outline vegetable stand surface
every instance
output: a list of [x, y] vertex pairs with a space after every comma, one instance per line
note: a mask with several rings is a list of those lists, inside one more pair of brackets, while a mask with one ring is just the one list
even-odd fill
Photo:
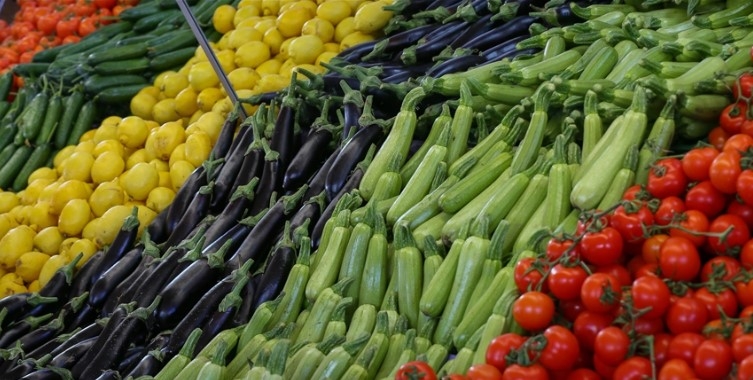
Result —
[[[317, 17], [336, 24], [331, 39], [350, 22], [355, 31], [339, 38], [341, 52], [327, 55], [321, 28], [299, 40], [284, 35], [288, 20], [305, 30], [306, 6], [259, 2], [258, 15], [281, 13], [256, 42], [280, 41], [278, 53], [244, 55], [239, 45], [232, 63], [250, 62], [257, 75], [266, 65], [300, 65], [288, 75], [259, 76], [238, 105], [227, 102], [181, 116], [189, 121], [186, 129], [158, 104], [183, 92], [176, 83], [217, 86], [199, 71], [196, 55], [188, 68], [160, 75], [131, 100], [132, 116], [111, 118], [117, 132], [125, 122], [148, 123], [144, 160], [128, 167], [118, 182], [131, 204], [118, 206], [107, 243], [101, 236], [78, 262], [62, 257], [37, 297], [23, 291], [6, 297], [1, 339], [8, 354], [1, 365], [11, 373], [55, 371], [81, 378], [107, 376], [173, 378], [430, 378], [434, 374], [472, 378], [564, 377], [626, 378], [630, 372], [658, 378], [675, 372], [706, 379], [742, 376], [753, 363], [746, 342], [749, 218], [745, 187], [751, 138], [747, 133], [751, 58], [747, 2], [628, 2], [620, 4], [418, 0], [356, 4], [339, 0], [313, 4]], [[186, 164], [181, 180], [170, 183], [174, 193], [146, 218], [142, 213], [152, 192], [131, 183], [149, 177], [158, 189], [163, 178], [153, 159], [166, 163], [171, 182], [174, 166]], [[207, 114], [217, 120], [204, 155], [189, 161], [186, 134]], [[242, 2], [235, 11], [219, 7], [212, 16], [220, 56], [240, 27], [227, 21], [246, 11]], [[15, 220], [0, 245], [24, 241], [33, 251], [39, 230]], [[54, 355], [44, 356], [87, 329], [95, 334]], [[27, 334], [54, 330], [33, 355]], [[107, 136], [103, 126], [83, 136], [77, 148]], [[684, 339], [699, 349], [691, 354], [671, 350]], [[691, 309], [707, 311], [691, 325], [684, 321]], [[244, 106], [251, 116], [242, 121], [232, 109]], [[86, 208], [89, 202], [66, 201], [64, 206]], [[288, 54], [284, 62], [270, 63], [272, 55]], [[168, 145], [149, 146], [155, 135]], [[23, 194], [6, 195], [20, 204]], [[695, 147], [703, 139], [714, 145]], [[89, 232], [103, 233], [95, 223]]]

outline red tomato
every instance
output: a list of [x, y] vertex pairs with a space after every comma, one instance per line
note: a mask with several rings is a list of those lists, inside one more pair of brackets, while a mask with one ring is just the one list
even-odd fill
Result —
[[70, 18], [65, 18], [59, 21], [56, 26], [56, 34], [63, 39], [69, 36], [77, 34], [80, 18], [76, 17], [68, 17]]
[[[748, 225], [749, 230], [753, 229], [753, 205], [746, 204], [742, 201], [741, 197], [733, 197], [728, 203], [726, 210], [726, 213], [735, 215], [739, 216], [745, 220], [747, 227]], [[753, 176], [753, 173], [750, 174]]]
[[99, 21], [92, 17], [88, 17], [81, 20], [77, 29], [78, 35], [82, 36], [86, 36], [90, 34], [96, 30], [99, 26]]
[[541, 260], [529, 257], [527, 257], [520, 260], [515, 264], [514, 273], [514, 280], [519, 292], [523, 293], [529, 290], [537, 290], [540, 286], [542, 291], [547, 291], [546, 285], [546, 281], [544, 281], [544, 275], [549, 269], [549, 265]]
[[696, 278], [701, 268], [701, 261], [700, 256], [696, 247], [692, 242], [683, 237], [678, 237], [670, 236], [662, 245], [660, 252], [659, 266], [664, 277], [672, 280], [683, 281], [690, 281]]
[[697, 349], [694, 356], [693, 368], [697, 377], [703, 380], [713, 380], [725, 378], [731, 371], [733, 362], [732, 351], [728, 343], [722, 340], [710, 339], [701, 343]]
[[748, 73], [744, 73], [739, 75], [732, 87], [733, 95], [736, 99], [743, 98], [751, 98], [751, 86], [753, 86], [753, 75]]
[[724, 210], [727, 205], [727, 196], [712, 185], [710, 181], [706, 180], [698, 183], [689, 189], [685, 196], [685, 210], [698, 210], [705, 214], [708, 218], [712, 218], [718, 215]]
[[742, 266], [739, 261], [729, 256], [718, 256], [710, 259], [704, 264], [701, 270], [701, 279], [703, 282], [707, 282], [712, 279], [717, 280], [730, 281], [740, 273]]
[[593, 351], [595, 347], [595, 340], [598, 333], [605, 328], [610, 326], [613, 322], [614, 318], [612, 315], [604, 313], [596, 313], [591, 311], [585, 310], [575, 318], [572, 329], [581, 346], [582, 347], [589, 351]]
[[396, 374], [395, 380], [436, 380], [437, 376], [435, 372], [427, 362], [417, 360], [408, 362], [400, 366]]
[[659, 371], [658, 376], [658, 380], [685, 380], [695, 378], [695, 373], [692, 368], [688, 363], [683, 360], [679, 359], [671, 359], [664, 364]]
[[507, 367], [507, 356], [511, 351], [516, 350], [521, 347], [526, 340], [526, 338], [516, 333], [506, 333], [496, 337], [492, 340], [487, 348], [486, 355], [486, 363], [490, 364], [502, 371]]
[[654, 334], [653, 342], [653, 346], [654, 360], [657, 367], [661, 367], [668, 359], [668, 355], [669, 345], [673, 336], [665, 332]]
[[504, 380], [548, 380], [549, 376], [545, 368], [538, 364], [533, 364], [529, 366], [523, 366], [518, 364], [514, 364], [505, 369], [502, 378]]
[[721, 112], [719, 120], [719, 125], [726, 132], [731, 135], [739, 133], [743, 124], [747, 121], [747, 105], [743, 100], [729, 105]]
[[681, 196], [685, 191], [688, 181], [682, 168], [682, 162], [677, 158], [664, 158], [657, 161], [651, 168], [649, 172], [646, 188], [651, 195], [657, 198], [662, 199], [671, 196]]
[[538, 360], [541, 365], [548, 369], [557, 371], [573, 368], [580, 355], [580, 349], [578, 341], [575, 335], [568, 329], [562, 326], [556, 325], [547, 328], [543, 334], [546, 339], [546, 345], [541, 351]]
[[94, 0], [94, 4], [99, 8], [104, 8], [111, 9], [117, 5], [117, 0]]
[[709, 319], [705, 303], [697, 299], [690, 297], [682, 297], [677, 299], [671, 304], [665, 317], [666, 325], [671, 333], [676, 335], [685, 332], [700, 333]]
[[569, 255], [577, 257], [579, 254], [578, 246], [574, 244], [573, 240], [568, 238], [554, 237], [548, 241], [546, 249], [546, 253], [547, 259], [551, 262], [555, 262], [566, 253]]
[[692, 366], [697, 348], [699, 347], [701, 343], [705, 341], [705, 338], [699, 333], [686, 332], [675, 335], [670, 343], [668, 354], [668, 359], [681, 359]]
[[614, 366], [619, 365], [626, 357], [630, 349], [630, 345], [631, 341], [627, 333], [617, 326], [608, 326], [600, 331], [596, 336], [594, 344], [594, 353], [603, 363]]
[[601, 380], [601, 376], [596, 372], [590, 369], [586, 368], [579, 368], [572, 371], [567, 375], [566, 380]]
[[737, 297], [739, 305], [744, 308], [753, 305], [753, 279], [745, 281], [741, 281], [735, 282], [735, 293]]
[[689, 180], [698, 182], [699, 181], [704, 181], [709, 179], [709, 169], [714, 158], [718, 155], [719, 151], [712, 146], [705, 146], [692, 149], [685, 154], [682, 159], [682, 163], [683, 171]]
[[605, 227], [600, 230], [592, 232], [586, 232], [579, 243], [581, 257], [587, 262], [598, 266], [612, 264], [618, 261], [622, 255], [623, 249], [623, 239], [619, 232], [613, 227]]
[[655, 223], [662, 226], [670, 224], [677, 216], [686, 210], [685, 202], [682, 198], [675, 196], [671, 196], [661, 199], [659, 205], [654, 214]]
[[730, 149], [730, 150], [723, 151], [713, 160], [709, 170], [710, 180], [713, 186], [725, 194], [736, 194], [737, 180], [742, 170], [740, 164], [740, 160], [741, 156], [739, 152]]
[[670, 301], [670, 291], [668, 286], [660, 279], [656, 277], [646, 276], [634, 280], [630, 290], [634, 308], [641, 311], [641, 318], [652, 319], [661, 318], [669, 307]]
[[581, 288], [581, 299], [587, 310], [599, 313], [608, 313], [616, 310], [619, 305], [621, 297], [618, 280], [611, 275], [603, 273], [594, 273], [587, 277]]
[[747, 225], [743, 219], [737, 215], [723, 214], [714, 219], [709, 225], [708, 231], [713, 235], [708, 236], [707, 241], [710, 247], [716, 254], [723, 255], [737, 255], [741, 251], [742, 247], [750, 238], [750, 231]]
[[610, 217], [610, 226], [615, 228], [620, 234], [625, 242], [631, 243], [642, 242], [645, 238], [644, 236], [646, 228], [651, 227], [654, 223], [654, 215], [645, 204], [638, 207], [632, 207], [618, 206], [612, 213]]
[[722, 151], [730, 150], [734, 150], [740, 153], [747, 151], [753, 144], [753, 137], [746, 134], [739, 133], [737, 134], [732, 134], [725, 143], [723, 147]]
[[617, 366], [612, 377], [613, 380], [641, 380], [652, 377], [652, 365], [650, 360], [644, 357], [635, 356], [627, 359]]
[[749, 333], [748, 334], [744, 334], [734, 339], [731, 344], [731, 347], [734, 360], [739, 363], [744, 359], [749, 356], [753, 356], [753, 334]]
[[647, 239], [643, 242], [641, 256], [645, 263], [658, 263], [660, 255], [661, 246], [670, 236], [666, 234], [654, 234]]
[[735, 318], [738, 313], [738, 307], [737, 298], [733, 290], [726, 288], [716, 290], [712, 292], [707, 286], [696, 290], [696, 291], [693, 295], [694, 298], [699, 300], [705, 304], [708, 312], [710, 321], [721, 317], [720, 310], [724, 313], [725, 316]]
[[502, 379], [502, 374], [499, 369], [494, 366], [489, 364], [482, 363], [480, 364], [476, 364], [470, 367], [466, 373], [466, 377], [471, 380], [497, 380]]
[[665, 331], [664, 322], [662, 318], [646, 319], [648, 318], [638, 317], [633, 321], [632, 326], [629, 324], [624, 325], [623, 328], [628, 332], [632, 328], [637, 333], [643, 335], [653, 335], [661, 333]]
[[554, 316], [555, 306], [553, 300], [547, 295], [538, 291], [532, 291], [521, 294], [514, 302], [512, 312], [514, 320], [524, 329], [530, 331], [537, 331], [542, 330], [549, 326]]
[[679, 222], [677, 222], [677, 227], [670, 228], [669, 235], [672, 237], [683, 237], [698, 247], [702, 246], [706, 242], [706, 238], [704, 234], [708, 231], [709, 222], [707, 216], [699, 210], [685, 210], [679, 217]]
[[600, 266], [595, 269], [592, 273], [606, 273], [612, 275], [618, 282], [620, 288], [628, 286], [632, 283], [632, 277], [628, 269], [624, 266], [620, 264], [609, 264], [611, 265]]
[[740, 362], [737, 368], [737, 375], [736, 380], [748, 380], [753, 378], [753, 356], [749, 356]]
[[569, 301], [558, 301], [558, 309], [559, 311], [565, 319], [571, 322], [575, 320], [577, 316], [585, 310], [585, 307], [579, 297], [578, 299]]
[[736, 182], [736, 194], [746, 205], [753, 206], [753, 169], [747, 169], [740, 172]]
[[584, 268], [580, 266], [566, 266], [562, 264], [556, 264], [551, 270], [547, 278], [547, 282], [551, 293], [559, 300], [574, 300], [579, 298], [581, 286], [588, 275]]
[[36, 24], [38, 29], [46, 35], [50, 35], [54, 33], [56, 29], [56, 25], [59, 21], [61, 17], [58, 13], [53, 12], [43, 16], [38, 19]]

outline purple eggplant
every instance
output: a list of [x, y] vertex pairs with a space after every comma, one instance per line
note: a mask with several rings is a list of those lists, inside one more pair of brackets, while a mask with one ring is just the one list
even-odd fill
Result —
[[108, 247], [94, 271], [94, 276], [98, 277], [112, 266], [126, 254], [136, 240], [139, 226], [138, 211], [138, 207], [133, 207], [132, 213], [126, 218], [112, 242]]
[[21, 380], [63, 380], [72, 378], [72, 376], [67, 369], [49, 366], [38, 369], [22, 377]]
[[244, 217], [244, 215], [255, 195], [254, 191], [257, 186], [259, 181], [259, 177], [255, 177], [235, 190], [222, 210], [207, 228], [204, 234], [205, 239], [210, 242], [214, 241], [225, 233], [234, 226], [237, 226], [239, 221]]
[[255, 309], [263, 302], [273, 299], [279, 295], [284, 285], [290, 271], [296, 260], [296, 251], [290, 231], [290, 223], [286, 223], [286, 233], [283, 233], [283, 239], [268, 259], [263, 273], [256, 288], [252, 308]]
[[312, 248], [316, 249], [319, 245], [324, 226], [327, 220], [332, 216], [334, 211], [337, 207], [344, 195], [348, 193], [352, 190], [358, 187], [363, 176], [366, 164], [363, 165], [359, 164], [352, 172], [350, 176], [341, 189], [333, 198], [329, 203], [329, 205], [325, 208], [316, 224], [315, 224], [311, 233], [311, 238]]
[[133, 310], [134, 303], [129, 304], [122, 304], [110, 315], [100, 332], [96, 337], [94, 342], [85, 353], [76, 360], [71, 369], [74, 378], [80, 378], [82, 373], [100, 351], [109, 337], [112, 336], [119, 327], [120, 324]]
[[515, 18], [495, 28], [475, 36], [460, 46], [461, 48], [483, 50], [490, 48], [511, 39], [511, 38], [528, 34], [528, 29], [537, 19], [531, 16], [523, 15]]
[[232, 194], [232, 188], [236, 178], [246, 158], [247, 150], [250, 145], [257, 144], [255, 136], [255, 128], [253, 121], [248, 123], [244, 122], [238, 135], [233, 142], [234, 144], [225, 157], [225, 160], [215, 179], [214, 191], [216, 195], [212, 197], [210, 208], [215, 211], [224, 205], [224, 199], [230, 194]]
[[520, 54], [527, 54], [534, 50], [528, 49], [518, 50], [515, 45], [526, 38], [528, 36], [523, 36], [515, 37], [501, 44], [483, 51], [480, 55], [488, 62], [492, 62], [500, 60], [507, 57], [513, 57]]
[[44, 367], [49, 363], [52, 358], [49, 354], [37, 359], [31, 358], [27, 358], [20, 360], [17, 364], [6, 371], [2, 373], [3, 378], [12, 379], [19, 379], [33, 372], [38, 368]]
[[208, 215], [210, 203], [214, 187], [214, 182], [210, 181], [207, 185], [201, 187], [190, 202], [185, 213], [173, 230], [166, 242], [166, 246], [174, 246], [187, 237], [192, 230], [197, 226], [202, 219]]
[[89, 350], [93, 347], [97, 340], [97, 337], [91, 337], [68, 347], [68, 348], [55, 355], [49, 364], [53, 367], [58, 368], [70, 369], [84, 357]]
[[240, 114], [239, 109], [235, 109], [228, 114], [220, 130], [220, 132], [210, 155], [215, 158], [226, 158], [228, 153], [230, 152], [230, 148], [234, 142], [235, 133], [240, 119]]
[[142, 252], [144, 248], [143, 245], [139, 245], [128, 252], [112, 266], [99, 276], [92, 286], [88, 300], [89, 304], [95, 307], [99, 307], [103, 305], [107, 299], [111, 294], [112, 290], [135, 269], [143, 258]]
[[284, 174], [284, 168], [280, 163], [280, 154], [269, 147], [264, 139], [261, 139], [265, 152], [264, 165], [259, 184], [256, 189], [255, 197], [249, 210], [249, 214], [254, 215], [269, 206], [270, 201], [274, 193], [279, 193], [282, 186], [282, 178]]
[[31, 316], [11, 324], [7, 328], [3, 330], [0, 336], [0, 348], [8, 348], [20, 338], [31, 331], [36, 329], [53, 318], [53, 314], [49, 313], [42, 316]]
[[310, 178], [321, 165], [320, 157], [325, 157], [329, 150], [330, 145], [333, 139], [334, 133], [331, 125], [325, 125], [317, 128], [311, 133], [311, 137], [306, 140], [293, 158], [283, 177], [282, 186], [283, 190], [288, 191], [294, 191], [307, 182]]
[[72, 297], [80, 295], [89, 290], [94, 282], [99, 276], [94, 276], [96, 270], [99, 262], [104, 255], [104, 250], [99, 250], [93, 254], [74, 275], [69, 294]]
[[232, 287], [228, 293], [226, 293], [214, 311], [210, 310], [210, 315], [202, 325], [202, 334], [197, 343], [197, 347], [203, 347], [220, 332], [228, 328], [233, 327], [233, 318], [237, 311], [242, 305], [244, 301], [242, 295], [250, 278], [249, 270], [252, 263], [250, 260], [235, 273], [231, 275], [229, 280], [233, 283]]
[[[166, 223], [168, 236], [174, 231], [183, 215], [187, 212], [187, 207], [198, 191], [201, 187], [207, 184], [208, 180], [208, 176], [206, 170], [206, 166], [202, 165], [195, 169], [177, 192], [172, 202], [163, 212], [167, 210]], [[162, 243], [153, 236], [152, 237], [156, 243]]]
[[451, 73], [463, 72], [471, 68], [486, 62], [486, 59], [479, 55], [471, 54], [462, 56], [454, 57], [436, 65], [429, 70], [426, 75], [432, 77], [439, 77]]

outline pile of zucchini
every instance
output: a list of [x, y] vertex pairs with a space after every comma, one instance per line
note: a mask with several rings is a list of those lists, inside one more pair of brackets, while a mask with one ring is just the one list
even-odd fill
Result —
[[[395, 31], [368, 48], [356, 47], [342, 53], [329, 74], [318, 76], [300, 70], [285, 92], [243, 100], [260, 104], [258, 112], [244, 120], [231, 112], [209, 160], [191, 175], [172, 202], [146, 229], [142, 240], [135, 241], [134, 216], [125, 224], [111, 246], [95, 255], [71, 278], [69, 265], [36, 296], [21, 294], [2, 299], [1, 372], [22, 375], [38, 372], [65, 374], [84, 379], [151, 376], [158, 378], [306, 378], [388, 378], [401, 363], [420, 357], [442, 372], [462, 372], [483, 358], [489, 340], [500, 333], [517, 329], [508, 313], [516, 292], [510, 268], [520, 259], [539, 254], [541, 241], [552, 234], [573, 231], [582, 210], [611, 207], [627, 186], [645, 181], [646, 167], [658, 157], [703, 137], [720, 110], [729, 103], [728, 75], [750, 69], [751, 32], [735, 25], [753, 11], [747, 1], [711, 2], [689, 12], [684, 4], [555, 4], [537, 13], [525, 9], [522, 1], [395, 1]], [[532, 16], [532, 27], [509, 38], [516, 41], [510, 54], [498, 61], [446, 66], [434, 76], [410, 69], [401, 58], [407, 50], [419, 50], [454, 22], [497, 29], [519, 21]], [[397, 48], [389, 41], [422, 29]], [[441, 49], [422, 59], [427, 68], [433, 67]], [[563, 14], [566, 6], [582, 20], [550, 16]], [[442, 36], [445, 47], [463, 34]], [[360, 56], [369, 56], [368, 62], [348, 63]]]

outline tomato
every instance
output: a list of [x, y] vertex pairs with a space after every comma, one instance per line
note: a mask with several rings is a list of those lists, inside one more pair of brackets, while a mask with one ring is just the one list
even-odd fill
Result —
[[736, 215], [741, 217], [745, 221], [747, 226], [748, 226], [749, 230], [753, 229], [753, 205], [746, 204], [740, 197], [732, 197], [727, 204], [726, 213]]
[[690, 281], [696, 278], [701, 268], [701, 258], [695, 245], [686, 238], [670, 236], [662, 245], [660, 250], [659, 267], [663, 276], [672, 280], [683, 281]]
[[702, 246], [706, 241], [705, 234], [708, 230], [709, 223], [708, 218], [705, 214], [698, 210], [687, 210], [678, 216], [677, 227], [670, 228], [669, 235], [673, 237], [684, 237], [698, 247]]
[[664, 158], [657, 161], [651, 168], [649, 172], [646, 188], [651, 195], [657, 198], [662, 199], [671, 196], [679, 196], [683, 194], [687, 185], [688, 180], [682, 168], [682, 162], [677, 158]]
[[685, 332], [675, 335], [670, 343], [668, 354], [668, 359], [681, 359], [690, 365], [693, 365], [693, 361], [695, 356], [696, 350], [705, 339], [700, 333]]
[[518, 364], [514, 364], [505, 369], [502, 378], [504, 380], [548, 380], [549, 376], [545, 368], [539, 364], [532, 364], [529, 366], [523, 366]]
[[519, 348], [526, 342], [526, 338], [516, 333], [506, 333], [493, 338], [487, 348], [485, 359], [487, 363], [493, 365], [502, 372], [507, 366], [507, 356], [510, 352]]
[[705, 303], [697, 299], [690, 297], [681, 297], [674, 301], [670, 306], [665, 317], [666, 325], [671, 333], [676, 335], [685, 332], [700, 333], [709, 319], [708, 312]]
[[668, 355], [669, 345], [673, 336], [665, 332], [660, 332], [662, 333], [655, 334], [653, 338], [653, 348], [654, 360], [657, 367], [661, 367], [668, 359]]
[[579, 314], [585, 310], [585, 307], [579, 297], [578, 299], [567, 301], [558, 301], [558, 310], [561, 314], [566, 320], [571, 322], [575, 320]]
[[567, 375], [566, 380], [601, 380], [601, 376], [593, 370], [586, 368], [579, 368], [572, 371]]
[[644, 239], [645, 229], [654, 224], [654, 218], [653, 214], [645, 204], [637, 207], [618, 206], [612, 213], [610, 217], [610, 226], [614, 227], [620, 234], [625, 242], [630, 243], [642, 242]]
[[727, 205], [727, 196], [712, 185], [710, 181], [706, 180], [698, 183], [689, 189], [685, 196], [685, 209], [690, 210], [699, 210], [709, 218], [712, 218], [718, 215], [724, 210]]
[[738, 313], [738, 307], [737, 298], [733, 290], [726, 288], [720, 289], [713, 291], [706, 287], [702, 287], [694, 293], [693, 297], [703, 302], [706, 306], [710, 320], [721, 318], [720, 310], [728, 317], [736, 317]]
[[95, 0], [93, 1], [96, 7], [101, 8], [107, 8], [111, 9], [117, 5], [118, 1], [116, 0]]
[[731, 345], [732, 352], [734, 360], [739, 363], [744, 359], [749, 356], [753, 356], [753, 334], [749, 333], [748, 334], [744, 334], [732, 340]]
[[666, 362], [660, 369], [658, 375], [658, 380], [685, 380], [695, 378], [695, 373], [692, 368], [688, 363], [683, 360], [679, 359], [671, 359]]
[[546, 339], [546, 344], [540, 353], [538, 360], [541, 365], [550, 370], [565, 370], [573, 368], [580, 355], [580, 347], [576, 336], [568, 329], [562, 326], [554, 325], [549, 327], [544, 331], [543, 335]]
[[555, 306], [553, 300], [547, 295], [538, 291], [532, 291], [521, 294], [514, 302], [512, 313], [514, 320], [524, 329], [530, 331], [537, 331], [542, 330], [549, 326], [554, 316]]
[[612, 377], [613, 380], [641, 380], [652, 377], [652, 365], [650, 360], [644, 357], [635, 356], [627, 359], [617, 366]]
[[623, 251], [623, 239], [619, 232], [613, 227], [607, 226], [598, 231], [590, 232], [586, 232], [583, 236], [579, 244], [580, 248], [581, 256], [586, 262], [596, 265], [606, 265], [616, 263], [620, 258]]
[[737, 297], [739, 305], [744, 308], [753, 305], [753, 279], [750, 279], [746, 281], [739, 281], [735, 282], [735, 293]]
[[737, 375], [736, 380], [748, 380], [753, 378], [753, 356], [749, 356], [740, 362], [737, 368]]
[[732, 86], [732, 90], [734, 98], [739, 99], [741, 98], [746, 99], [751, 97], [751, 86], [753, 86], [753, 76], [749, 73], [740, 74]]
[[753, 137], [746, 134], [739, 133], [737, 134], [732, 134], [725, 143], [723, 147], [722, 151], [733, 150], [742, 153], [748, 150], [753, 144]]
[[436, 380], [437, 376], [435, 372], [427, 362], [417, 360], [415, 361], [411, 361], [401, 365], [398, 370], [395, 377], [396, 380]]
[[574, 300], [580, 298], [580, 288], [588, 275], [584, 268], [580, 266], [566, 266], [562, 264], [556, 264], [551, 270], [547, 278], [547, 282], [551, 293], [559, 300]]
[[722, 149], [724, 144], [729, 136], [729, 134], [720, 127], [714, 127], [709, 133], [707, 137], [709, 143], [717, 149], [720, 150]]
[[639, 317], [633, 321], [632, 326], [629, 324], [624, 325], [623, 328], [628, 332], [631, 328], [637, 333], [643, 335], [653, 335], [661, 333], [665, 331], [664, 320], [661, 318], [655, 318], [651, 319]]
[[616, 326], [608, 326], [600, 331], [596, 336], [594, 344], [594, 354], [603, 362], [609, 365], [616, 366], [625, 360], [630, 348], [630, 339], [626, 332]]
[[48, 36], [54, 33], [56, 29], [56, 25], [59, 21], [61, 17], [59, 14], [53, 12], [45, 15], [39, 18], [36, 25], [38, 29]]
[[740, 273], [742, 266], [739, 261], [729, 256], [718, 256], [710, 259], [704, 264], [701, 270], [701, 281], [706, 282], [712, 279], [717, 280], [730, 281]]
[[661, 246], [669, 237], [669, 235], [660, 233], [651, 236], [647, 239], [646, 239], [642, 245], [641, 257], [642, 257], [645, 263], [658, 263], [660, 255]]
[[82, 36], [86, 36], [90, 34], [98, 28], [99, 23], [95, 18], [91, 17], [83, 18], [79, 23], [77, 31], [78, 35]]
[[682, 162], [683, 171], [689, 180], [698, 182], [708, 180], [709, 178], [709, 169], [713, 160], [718, 155], [719, 150], [712, 146], [705, 146], [692, 149], [683, 155]]
[[624, 266], [620, 264], [609, 264], [611, 265], [600, 266], [595, 269], [592, 273], [606, 273], [611, 275], [617, 280], [620, 287], [628, 286], [632, 283], [632, 278], [630, 273], [628, 269]]
[[68, 17], [70, 18], [65, 18], [59, 21], [56, 26], [56, 34], [60, 37], [64, 39], [68, 36], [77, 34], [80, 18], [76, 17]]
[[557, 237], [553, 237], [548, 241], [546, 249], [546, 253], [547, 259], [551, 262], [555, 262], [566, 253], [569, 255], [577, 257], [579, 254], [578, 245], [574, 244], [573, 240], [568, 238]]
[[546, 285], [546, 281], [544, 281], [544, 275], [549, 269], [548, 264], [534, 258], [528, 257], [520, 260], [515, 264], [514, 273], [514, 280], [519, 292], [524, 292], [530, 289], [534, 290], [540, 287], [542, 291], [547, 291]]
[[660, 279], [656, 277], [647, 276], [634, 279], [630, 291], [634, 309], [641, 311], [641, 318], [650, 319], [661, 318], [669, 307], [670, 299], [670, 291], [668, 286]]
[[609, 314], [603, 313], [596, 313], [591, 311], [585, 310], [574, 319], [572, 330], [581, 346], [582, 347], [589, 351], [593, 351], [595, 347], [595, 340], [598, 333], [605, 328], [610, 326], [613, 323], [614, 317]]
[[731, 371], [733, 361], [732, 354], [732, 350], [728, 343], [724, 341], [715, 339], [709, 339], [701, 343], [697, 349], [694, 356], [693, 367], [697, 377], [704, 380], [721, 379], [725, 378]]
[[502, 372], [494, 366], [489, 364], [482, 363], [480, 364], [476, 364], [470, 367], [466, 373], [466, 377], [471, 380], [495, 380], [502, 379]]
[[738, 102], [730, 104], [722, 110], [719, 119], [719, 125], [724, 131], [731, 135], [740, 133], [742, 125], [747, 121], [747, 104], [743, 101], [738, 101]]
[[594, 353], [593, 358], [593, 367], [596, 372], [604, 379], [612, 379], [615, 369], [616, 371], [616, 366], [612, 366], [607, 364], [602, 361]]
[[740, 164], [741, 154], [735, 150], [724, 150], [716, 156], [712, 162], [709, 172], [710, 174], [710, 180], [713, 186], [725, 194], [734, 194], [736, 191], [736, 183], [739, 176], [742, 171]]
[[744, 244], [741, 251], [739, 256], [739, 260], [742, 266], [748, 270], [753, 269], [753, 242], [749, 241]]
[[743, 246], [750, 238], [750, 231], [747, 225], [743, 219], [736, 215], [722, 214], [710, 222], [708, 231], [715, 235], [708, 236], [707, 241], [710, 247], [716, 254], [725, 255], [735, 255], [739, 253]]
[[736, 184], [736, 193], [740, 198], [746, 205], [753, 206], [753, 169], [746, 169], [741, 171], [737, 179]]
[[593, 273], [586, 278], [581, 288], [581, 299], [586, 309], [599, 313], [608, 313], [614, 311], [619, 305], [621, 295], [618, 280], [611, 275], [603, 273]]

